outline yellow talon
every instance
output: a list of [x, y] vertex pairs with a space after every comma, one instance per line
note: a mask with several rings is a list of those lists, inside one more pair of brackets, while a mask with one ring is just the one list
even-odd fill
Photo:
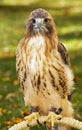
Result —
[[47, 121], [51, 121], [51, 126], [54, 127], [55, 121], [56, 120], [58, 120], [62, 118], [62, 116], [60, 115], [58, 115], [53, 112], [49, 112], [47, 119]]
[[25, 120], [27, 120], [27, 124], [29, 124], [34, 120], [38, 120], [40, 116], [38, 112], [34, 112], [28, 116], [24, 117]]

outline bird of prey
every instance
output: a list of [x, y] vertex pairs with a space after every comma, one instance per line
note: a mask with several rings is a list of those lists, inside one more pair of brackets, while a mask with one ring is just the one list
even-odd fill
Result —
[[[60, 114], [66, 117], [72, 117], [73, 115], [73, 110], [72, 105], [69, 99], [72, 90], [73, 82], [73, 76], [67, 51], [63, 44], [59, 41], [56, 30], [55, 24], [53, 19], [51, 15], [45, 10], [41, 8], [40, 8], [31, 12], [26, 24], [26, 29], [25, 33], [23, 37], [20, 41], [16, 50], [16, 69], [18, 77], [19, 83], [23, 90], [24, 96], [25, 105], [30, 104], [32, 109], [31, 112], [36, 114], [38, 112], [42, 115], [48, 115], [48, 114], [51, 110], [53, 113]], [[52, 129], [57, 130], [66, 130], [70, 129], [69, 127], [61, 125], [57, 125], [59, 126], [55, 126]], [[51, 129], [50, 127], [49, 125], [47, 129]]]

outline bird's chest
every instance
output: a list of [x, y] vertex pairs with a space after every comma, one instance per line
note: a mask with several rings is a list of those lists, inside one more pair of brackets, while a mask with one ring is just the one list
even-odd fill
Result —
[[[31, 90], [35, 91], [35, 93], [39, 93], [44, 96], [45, 95], [49, 95], [53, 93], [55, 92], [53, 91], [58, 91], [56, 92], [63, 96], [62, 93], [65, 93], [66, 89], [64, 89], [66, 86], [66, 82], [65, 84], [66, 79], [65, 74], [65, 68], [62, 62], [61, 58], [59, 54], [56, 50], [51, 51], [47, 56], [46, 54], [46, 50], [47, 52], [45, 40], [41, 37], [37, 37], [36, 39], [34, 38], [29, 41], [28, 46], [26, 52], [28, 52], [27, 55], [26, 62], [27, 74], [27, 78], [28, 76], [27, 80], [26, 84], [29, 84], [30, 88], [32, 88]], [[62, 86], [64, 87], [61, 87]]]
[[45, 39], [43, 39], [45, 38], [41, 36], [37, 36], [32, 38], [31, 38], [28, 43], [28, 45], [26, 49], [27, 54], [26, 57], [26, 67], [28, 71], [28, 73], [32, 76], [37, 74], [37, 73], [41, 75], [45, 73], [44, 72], [49, 70], [49, 66], [52, 67], [49, 65], [53, 64], [53, 63], [55, 59], [55, 64], [57, 64], [57, 57], [59, 57], [58, 53], [57, 52], [57, 51], [52, 48], [53, 51], [52, 51], [48, 53], [47, 53], [49, 50], [50, 46], [49, 45], [47, 45], [51, 43], [47, 43]]
[[46, 60], [46, 59], [43, 53], [41, 52], [43, 51], [36, 51], [34, 48], [30, 53], [27, 66], [29, 73], [31, 76], [36, 75], [38, 72], [38, 74], [42, 72], [43, 72], [44, 61]]
[[42, 49], [40, 47], [40, 50], [36, 51], [38, 50], [33, 49], [30, 53], [28, 60], [27, 69], [28, 67], [28, 75], [30, 75], [30, 77], [32, 85], [36, 91], [37, 90], [38, 92], [43, 91], [45, 91], [46, 87], [48, 95], [51, 90], [51, 88], [59, 89], [58, 86], [59, 86], [60, 79], [61, 81], [62, 79], [62, 83], [60, 83], [61, 84], [63, 85], [64, 84], [63, 81], [64, 79], [62, 78], [64, 74], [64, 66], [63, 68], [61, 60], [57, 59], [61, 57], [57, 57], [59, 56], [55, 55], [52, 53], [47, 57], [45, 55]]
[[37, 74], [38, 72], [39, 74], [41, 70], [42, 72], [43, 66], [43, 62], [44, 62], [46, 58], [45, 57], [45, 41], [43, 37], [42, 36], [39, 36], [31, 38], [29, 42], [28, 43], [27, 49], [26, 50], [27, 54], [27, 58], [26, 62], [28, 73], [32, 76]]

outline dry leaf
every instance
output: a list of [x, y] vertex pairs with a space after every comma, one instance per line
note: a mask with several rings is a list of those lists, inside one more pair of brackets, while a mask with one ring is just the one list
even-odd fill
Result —
[[10, 77], [4, 77], [3, 76], [2, 81], [10, 81], [11, 80]]
[[18, 93], [14, 92], [12, 93], [7, 94], [6, 98], [7, 100], [18, 95], [16, 94]]
[[82, 77], [76, 76], [75, 75], [74, 81], [81, 81], [82, 79]]
[[5, 121], [5, 125], [11, 125], [13, 123], [10, 121]]
[[7, 110], [2, 108], [0, 108], [0, 116], [1, 116], [7, 112]]
[[23, 121], [23, 118], [17, 118], [13, 117], [12, 120], [13, 123], [21, 123], [19, 122]]
[[26, 109], [24, 109], [23, 112], [24, 117], [29, 115], [29, 111]]
[[16, 78], [13, 82], [14, 85], [18, 85], [18, 80]]

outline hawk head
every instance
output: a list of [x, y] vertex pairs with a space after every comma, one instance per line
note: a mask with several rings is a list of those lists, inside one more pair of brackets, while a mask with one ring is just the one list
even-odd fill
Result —
[[26, 29], [26, 34], [29, 35], [37, 35], [38, 34], [45, 35], [50, 36], [48, 35], [52, 36], [55, 32], [54, 38], [56, 34], [55, 24], [54, 21], [52, 17], [46, 10], [40, 8], [38, 9], [37, 9], [31, 12], [31, 13], [28, 19]]

